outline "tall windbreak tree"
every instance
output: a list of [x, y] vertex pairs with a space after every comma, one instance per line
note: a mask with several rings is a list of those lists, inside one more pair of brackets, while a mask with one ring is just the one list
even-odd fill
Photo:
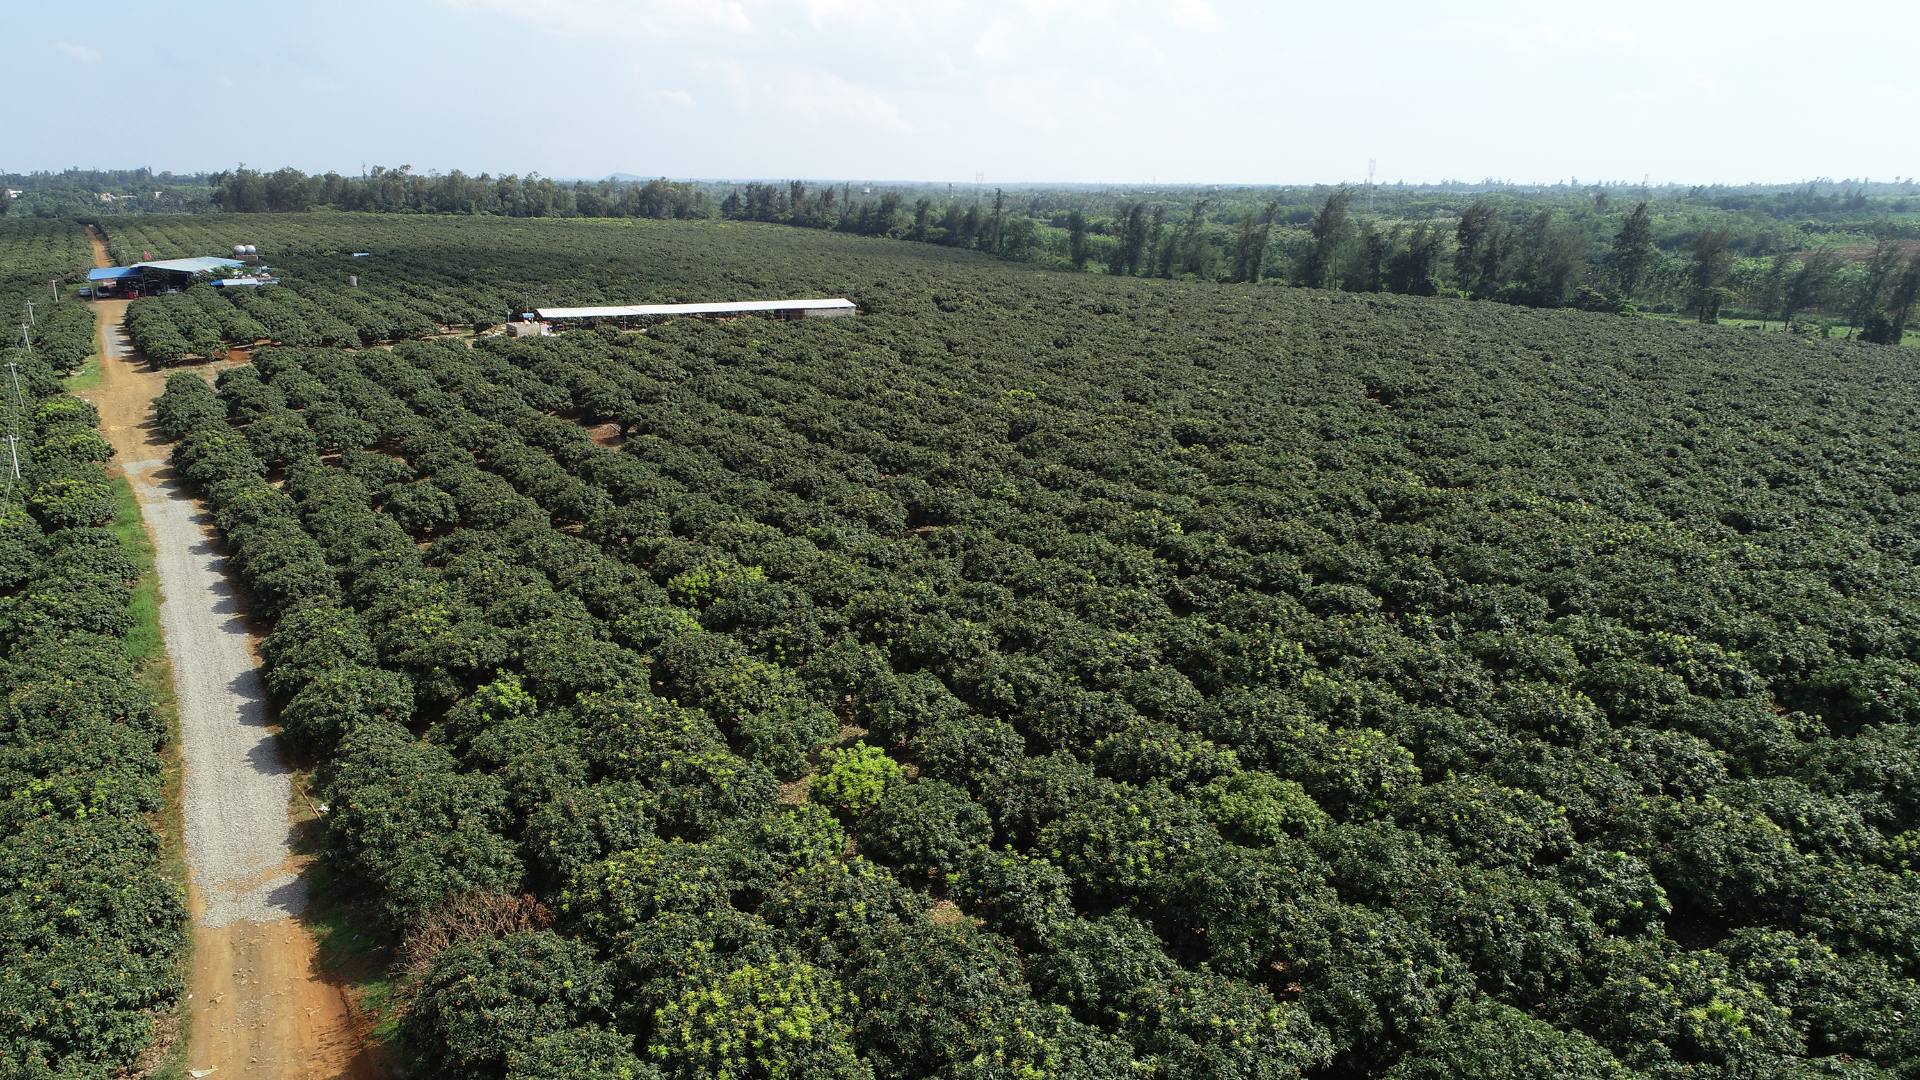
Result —
[[1346, 287], [1349, 291], [1364, 292], [1379, 292], [1384, 288], [1385, 274], [1391, 247], [1391, 238], [1372, 221], [1367, 221], [1359, 230], [1354, 256], [1345, 275]]
[[1540, 210], [1529, 222], [1522, 234], [1518, 252], [1518, 278], [1511, 292], [1511, 300], [1531, 306], [1555, 307], [1564, 305], [1585, 264], [1586, 235], [1575, 226], [1559, 226], [1550, 210]]
[[1785, 281], [1779, 297], [1777, 316], [1782, 323], [1791, 324], [1796, 315], [1803, 311], [1826, 303], [1832, 295], [1842, 262], [1838, 254], [1828, 249], [1811, 253], [1800, 260], [1798, 267]]
[[1907, 323], [1912, 314], [1916, 304], [1920, 302], [1920, 248], [1911, 253], [1906, 270], [1896, 291], [1896, 303], [1890, 307], [1891, 334], [1887, 343], [1896, 345], [1902, 341]]
[[1069, 257], [1074, 270], [1081, 271], [1085, 269], [1090, 253], [1087, 225], [1084, 213], [1076, 208], [1069, 214]]
[[1436, 274], [1441, 260], [1442, 231], [1425, 222], [1415, 224], [1403, 242], [1396, 240], [1393, 253], [1388, 260], [1386, 268], [1386, 286], [1392, 292], [1409, 295], [1432, 296], [1438, 292]]
[[1455, 230], [1454, 276], [1460, 287], [1476, 298], [1482, 298], [1497, 290], [1500, 282], [1500, 223], [1495, 207], [1482, 198], [1474, 202], [1463, 212]]
[[1153, 209], [1146, 235], [1144, 261], [1149, 274], [1155, 273], [1155, 267], [1165, 262], [1163, 243], [1165, 229], [1166, 209], [1158, 206]]
[[1179, 273], [1206, 277], [1210, 272], [1211, 248], [1205, 243], [1202, 231], [1210, 201], [1203, 199], [1196, 202], [1191, 208], [1180, 235], [1177, 255], [1174, 261]]
[[1899, 244], [1891, 238], [1882, 238], [1876, 245], [1865, 265], [1863, 274], [1855, 291], [1848, 319], [1860, 336], [1869, 340], [1877, 340], [1888, 334], [1883, 308], [1897, 278], [1902, 252]]
[[1257, 282], [1263, 274], [1266, 250], [1270, 239], [1272, 225], [1278, 212], [1278, 200], [1268, 202], [1259, 214], [1251, 214], [1242, 219], [1235, 246], [1232, 280], [1238, 282]]
[[1139, 271], [1147, 241], [1144, 206], [1137, 202], [1129, 205], [1120, 217], [1119, 236], [1108, 264], [1108, 273], [1118, 276], [1132, 276]]
[[1896, 276], [1889, 271], [1887, 289], [1888, 297], [1881, 309], [1870, 314], [1866, 319], [1860, 337], [1867, 342], [1882, 344], [1898, 344], [1903, 340], [1906, 326], [1916, 302], [1920, 300], [1920, 249], [1915, 249], [1908, 259], [1905, 269]]
[[1329, 287], [1337, 283], [1340, 257], [1350, 230], [1348, 210], [1352, 195], [1351, 188], [1342, 186], [1331, 193], [1311, 222], [1309, 244], [1302, 261], [1300, 273], [1302, 283], [1317, 288]]
[[1629, 213], [1614, 237], [1609, 258], [1615, 283], [1621, 297], [1630, 300], [1635, 296], [1657, 254], [1653, 239], [1652, 222], [1648, 202], [1643, 200]]
[[986, 250], [996, 255], [1002, 253], [1005, 221], [1005, 198], [1003, 190], [996, 188], [991, 217], [989, 221]]
[[1689, 271], [1689, 307], [1700, 323], [1716, 323], [1726, 296], [1726, 284], [1732, 261], [1729, 233], [1725, 229], [1711, 228], [1700, 231], [1692, 244], [1692, 260]]

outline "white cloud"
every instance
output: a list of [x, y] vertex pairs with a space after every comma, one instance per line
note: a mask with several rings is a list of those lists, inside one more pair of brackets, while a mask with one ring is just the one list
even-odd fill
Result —
[[1020, 0], [1019, 6], [1023, 14], [1031, 21], [1044, 25], [1060, 18], [1071, 17], [1087, 19], [1104, 19], [1112, 16], [1112, 6], [1109, 0]]
[[740, 0], [510, 0], [441, 0], [443, 5], [458, 10], [516, 18], [553, 33], [574, 36], [601, 36], [611, 33], [645, 37], [672, 37], [709, 29], [741, 34], [754, 30], [754, 24]]
[[754, 92], [745, 65], [732, 58], [719, 58], [694, 64], [694, 71], [714, 74], [723, 82], [732, 97], [736, 111], [743, 114], [751, 112], [753, 104]]
[[694, 105], [695, 100], [689, 92], [681, 89], [658, 90], [651, 96], [654, 101], [663, 105], [679, 108], [686, 108]]
[[1014, 59], [1013, 45], [1016, 35], [1016, 29], [1011, 20], [1003, 17], [990, 21], [976, 37], [974, 47], [975, 56], [990, 62], [1006, 62]]
[[839, 21], [864, 22], [882, 13], [892, 14], [898, 6], [891, 0], [806, 0], [809, 21], [814, 29], [823, 29], [829, 22]]
[[774, 96], [782, 108], [815, 123], [832, 120], [845, 120], [872, 129], [894, 134], [912, 134], [914, 130], [897, 104], [869, 88], [852, 83], [830, 72], [814, 70], [799, 70], [785, 73], [779, 80]]
[[57, 44], [61, 51], [75, 61], [86, 64], [99, 64], [103, 62], [103, 57], [99, 50], [86, 45], [62, 41]]
[[[1017, 4], [1001, 7], [982, 27], [974, 39], [974, 56], [992, 63], [1010, 63], [1020, 52], [1045, 52], [1051, 63], [1058, 63], [1061, 51], [1085, 50], [1091, 42], [1103, 40], [1132, 21], [1118, 13], [1110, 0], [1020, 0]], [[1204, 0], [1193, 0], [1204, 6]]]
[[1728, 104], [1736, 98], [1736, 88], [1725, 80], [1713, 73], [1702, 71], [1692, 74], [1692, 84], [1699, 98], [1711, 104]]
[[1584, 31], [1598, 41], [1623, 48], [1632, 48], [1641, 46], [1641, 39], [1632, 27], [1617, 23], [1598, 23], [1586, 26]]
[[1149, 64], [1159, 72], [1164, 73], [1170, 71], [1169, 59], [1151, 35], [1136, 31], [1125, 34], [1122, 38], [1120, 44], [1127, 52], [1136, 56], [1144, 63]]
[[753, 25], [741, 3], [736, 0], [664, 0], [655, 0], [664, 6], [680, 10], [682, 14], [729, 31], [739, 33], [747, 32], [753, 29]]
[[1102, 78], [1058, 72], [1034, 72], [990, 79], [984, 87], [986, 101], [996, 118], [1007, 123], [1052, 135], [1066, 130], [1065, 124], [1083, 132], [1089, 125], [1096, 131], [1104, 126], [1103, 118], [1115, 115], [1117, 103], [1112, 85]]
[[[978, 0], [804, 0], [804, 5], [796, 5], [795, 0], [747, 0], [750, 10], [766, 24], [775, 25], [796, 6], [804, 6], [807, 24], [815, 31], [853, 27], [872, 27], [888, 34], [916, 38], [962, 30], [986, 17], [987, 12], [979, 10]], [[901, 44], [891, 37], [887, 41], [874, 43], [881, 47]]]
[[1178, 27], [1191, 31], [1212, 32], [1221, 30], [1224, 25], [1220, 15], [1207, 0], [1169, 0], [1166, 17]]

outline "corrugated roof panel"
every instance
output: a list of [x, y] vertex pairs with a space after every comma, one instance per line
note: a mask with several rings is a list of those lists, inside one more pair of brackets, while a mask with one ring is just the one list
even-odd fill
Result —
[[240, 267], [246, 265], [243, 261], [226, 258], [202, 256], [176, 259], [151, 261], [135, 264], [139, 267], [186, 273], [199, 273], [225, 268]]
[[138, 276], [139, 270], [138, 266], [122, 267], [104, 267], [91, 269], [88, 274], [88, 281], [116, 280]]

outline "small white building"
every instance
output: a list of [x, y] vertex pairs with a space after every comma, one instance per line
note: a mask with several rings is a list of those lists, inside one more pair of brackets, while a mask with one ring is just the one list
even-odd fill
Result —
[[531, 313], [537, 320], [548, 323], [609, 321], [614, 322], [642, 322], [675, 317], [723, 318], [749, 316], [763, 316], [784, 319], [819, 318], [851, 316], [858, 312], [853, 301], [843, 298], [789, 300], [722, 302], [555, 308], [539, 308]]

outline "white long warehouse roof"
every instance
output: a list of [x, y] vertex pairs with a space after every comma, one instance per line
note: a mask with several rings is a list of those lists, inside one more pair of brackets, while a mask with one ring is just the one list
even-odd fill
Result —
[[535, 308], [535, 314], [542, 320], [567, 319], [660, 317], [695, 315], [759, 314], [792, 311], [855, 311], [855, 303], [843, 298], [812, 299], [613, 306], [551, 308]]

